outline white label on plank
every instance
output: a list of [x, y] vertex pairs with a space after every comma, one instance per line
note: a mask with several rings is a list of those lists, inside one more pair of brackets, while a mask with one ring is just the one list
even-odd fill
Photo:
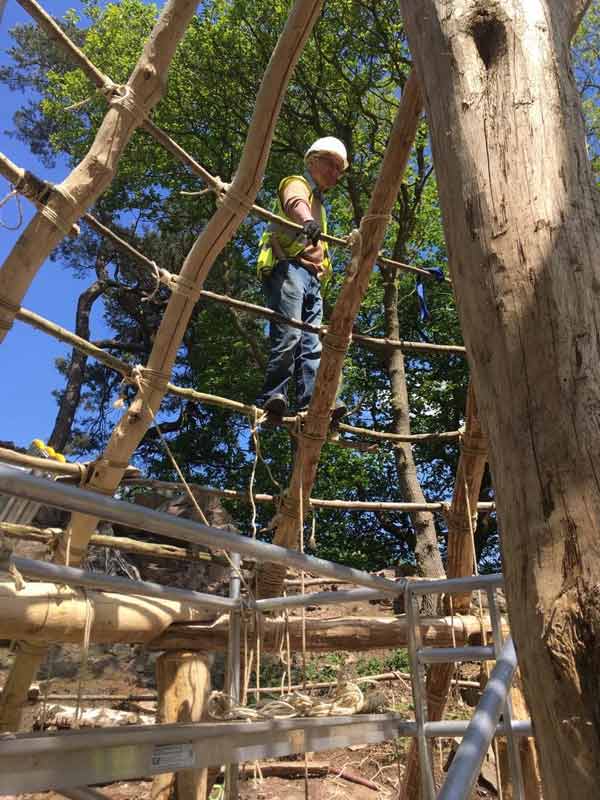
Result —
[[188, 743], [184, 744], [162, 745], [155, 746], [151, 759], [152, 770], [156, 772], [173, 771], [194, 767], [195, 761], [195, 756], [193, 748], [191, 744]]

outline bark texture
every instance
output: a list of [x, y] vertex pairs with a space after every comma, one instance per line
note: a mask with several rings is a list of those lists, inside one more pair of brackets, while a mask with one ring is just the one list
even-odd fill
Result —
[[[447, 570], [449, 578], [469, 576], [474, 570], [471, 525], [475, 525], [477, 502], [487, 458], [487, 440], [480, 426], [472, 383], [468, 388], [464, 428], [452, 502], [447, 515], [448, 529], [448, 559]], [[427, 720], [439, 722], [443, 717], [456, 664], [432, 664], [428, 671], [426, 684], [427, 696]], [[418, 800], [420, 789], [417, 740], [411, 740], [402, 786], [402, 797], [408, 800]], [[471, 593], [464, 595], [452, 595], [452, 609], [454, 613], [465, 614], [469, 613]]]
[[[433, 514], [426, 511], [416, 511], [410, 514], [415, 536], [415, 555], [418, 575], [431, 578], [444, 578], [445, 574], [437, 541], [437, 536]], [[386, 363], [392, 395], [392, 431], [397, 434], [410, 435], [409, 401], [406, 380], [404, 355], [400, 349], [387, 351]], [[394, 447], [394, 454], [398, 479], [398, 495], [407, 502], [420, 503], [426, 502], [418, 477], [413, 452], [410, 443], [397, 443]], [[394, 274], [388, 269], [384, 269], [384, 298], [385, 338], [400, 339], [400, 326], [398, 312], [398, 289]], [[437, 596], [423, 598], [425, 604], [423, 609], [424, 613], [433, 613], [436, 608]]]
[[600, 782], [600, 537], [600, 418], [599, 336], [600, 324], [599, 214], [585, 144], [580, 101], [569, 65], [569, 40], [586, 3], [561, 0], [463, 0], [450, 5], [442, 0], [426, 0], [419, 4], [401, 0], [409, 41], [425, 93], [452, 274], [466, 346], [472, 366], [478, 403], [490, 444], [490, 458], [495, 481], [511, 627], [515, 638], [528, 703], [534, 721], [546, 800], [596, 797]]
[[[59, 409], [52, 432], [48, 440], [48, 445], [59, 452], [63, 451], [71, 436], [72, 428], [76, 413], [79, 405], [87, 360], [87, 356], [81, 351], [74, 348], [72, 352], [67, 374], [66, 385], [60, 400]], [[96, 259], [96, 270], [98, 277], [79, 297], [77, 305], [75, 329], [76, 335], [84, 339], [90, 340], [90, 316], [94, 302], [106, 291], [108, 279], [101, 255]]]

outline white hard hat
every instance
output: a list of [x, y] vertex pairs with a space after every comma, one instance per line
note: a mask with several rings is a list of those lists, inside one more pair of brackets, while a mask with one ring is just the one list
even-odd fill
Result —
[[347, 158], [347, 151], [343, 142], [335, 137], [327, 136], [316, 140], [307, 151], [304, 158], [306, 163], [310, 155], [322, 153], [331, 154], [338, 157], [343, 163], [343, 169], [346, 170], [349, 166]]

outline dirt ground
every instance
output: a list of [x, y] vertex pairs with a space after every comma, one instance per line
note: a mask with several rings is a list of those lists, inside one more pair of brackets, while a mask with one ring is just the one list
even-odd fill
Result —
[[[404, 760], [410, 743], [405, 739], [373, 746], [355, 746], [347, 749], [313, 754], [312, 761], [332, 765], [336, 771], [324, 778], [310, 778], [308, 782], [308, 800], [396, 800], [401, 780]], [[90, 650], [87, 673], [84, 677], [83, 694], [122, 695], [155, 693], [154, 665], [157, 655], [137, 646], [112, 645], [108, 646], [93, 646]], [[49, 679], [49, 694], [76, 694], [80, 665], [80, 649], [74, 645], [60, 648], [54, 647], [39, 676], [42, 694]], [[306, 800], [304, 778], [285, 779], [268, 776], [262, 780], [250, 778], [240, 782], [240, 797], [244, 800]], [[151, 781], [129, 781], [98, 788], [109, 800], [151, 800]], [[387, 683], [390, 705], [408, 718], [414, 718], [410, 686], [405, 681]], [[392, 614], [389, 604], [365, 604], [337, 608], [335, 615], [357, 614], [363, 616]], [[22, 730], [31, 730], [41, 711], [40, 699], [27, 705]], [[448, 716], [466, 718], [473, 712], [454, 692]], [[366, 788], [339, 776], [344, 767], [375, 783], [378, 789]], [[123, 702], [115, 701], [110, 707], [153, 713], [155, 703]], [[4, 683], [13, 657], [7, 649], [0, 649], [0, 684]], [[19, 795], [17, 800], [58, 800], [63, 796], [53, 792]], [[445, 742], [443, 748], [435, 750], [436, 767], [441, 773], [452, 743]], [[333, 616], [332, 609], [313, 608], [308, 613], [314, 616]], [[496, 797], [495, 793], [480, 785], [473, 797]], [[341, 654], [347, 665], [359, 658], [354, 654]], [[96, 708], [107, 703], [86, 702], [85, 708]], [[366, 654], [370, 657], [383, 657], [384, 651]], [[0, 800], [7, 800], [15, 796], [0, 795]]]

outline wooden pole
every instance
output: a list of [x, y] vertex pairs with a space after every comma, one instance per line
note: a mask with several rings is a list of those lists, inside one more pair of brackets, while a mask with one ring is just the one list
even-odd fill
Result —
[[[49, 14], [34, 0], [18, 0], [21, 6], [34, 18], [49, 37], [65, 50], [101, 92], [111, 83], [110, 78], [99, 70], [69, 38]], [[178, 160], [185, 165], [211, 187], [217, 188], [220, 181], [200, 164], [150, 119], [146, 119], [142, 124], [144, 129], [160, 144]], [[252, 203], [250, 211], [254, 215], [263, 220], [276, 223], [295, 233], [302, 232], [302, 226], [290, 221]], [[435, 279], [428, 270], [387, 258], [380, 254], [379, 261], [389, 267], [419, 275], [426, 279]], [[341, 238], [325, 234], [321, 237], [326, 241], [337, 246], [348, 248], [348, 242], [346, 237]]]
[[[134, 370], [131, 364], [122, 360], [90, 342], [28, 309], [21, 307], [14, 313], [17, 319], [59, 340], [67, 343], [97, 360], [106, 366], [118, 372], [126, 379], [130, 380]], [[340, 431], [364, 436], [385, 442], [422, 442], [442, 440], [457, 440], [461, 431], [456, 431], [410, 434], [397, 434], [343, 424], [338, 427]], [[166, 392], [192, 401], [223, 408], [251, 417], [254, 410], [254, 406], [230, 399], [202, 392], [166, 382]], [[328, 437], [332, 444], [359, 446], [365, 443], [352, 439], [340, 440]], [[284, 417], [284, 426], [290, 429], [295, 429], [296, 417]]]
[[[60, 185], [55, 186], [43, 209], [39, 210], [25, 229], [0, 269], [0, 344], [12, 325], [25, 293], [45, 260], [85, 210], [92, 205], [109, 185], [116, 171], [119, 159], [135, 130], [162, 96], [166, 84], [165, 76], [176, 47], [195, 11], [197, 0], [169, 0], [160, 16], [126, 85], [115, 89], [111, 94], [111, 104], [88, 153]], [[17, 673], [23, 686], [33, 680], [41, 662], [40, 655], [18, 651], [12, 670]], [[0, 699], [0, 729], [6, 730], [8, 709]]]
[[[198, 551], [194, 548], [179, 547], [174, 545], [153, 543], [122, 537], [93, 533], [89, 544], [101, 547], [107, 547], [152, 558], [163, 558], [189, 561], [215, 561], [226, 564], [226, 560], [213, 556], [209, 553]], [[11, 538], [50, 544], [58, 538], [64, 537], [65, 531], [57, 528], [49, 528], [43, 529], [28, 525], [0, 522], [0, 533]]]
[[[36, 645], [53, 642], [81, 643], [88, 613], [88, 601], [93, 611], [93, 623], [90, 636], [91, 643], [144, 643], [156, 638], [172, 624], [204, 621], [214, 616], [211, 612], [192, 607], [186, 602], [138, 596], [131, 594], [76, 589], [51, 583], [27, 581], [24, 588], [17, 590], [13, 581], [0, 581], [0, 639], [32, 642]], [[29, 652], [29, 646], [20, 643], [17, 652]]]
[[[307, 510], [309, 497], [313, 487], [322, 448], [327, 439], [331, 413], [355, 318], [368, 286], [370, 276], [387, 226], [388, 216], [396, 199], [415, 136], [422, 108], [422, 99], [416, 75], [412, 73], [406, 83], [377, 181], [370, 201], [367, 215], [362, 220], [355, 241], [355, 248], [323, 342], [323, 350], [315, 387], [303, 428], [299, 435], [290, 484], [277, 519], [274, 543], [287, 547], [298, 547], [298, 532], [301, 526], [299, 497], [302, 491], [303, 507]], [[282, 567], [269, 564], [260, 567], [257, 574], [260, 596], [275, 596], [281, 593], [285, 571]]]
[[[306, 618], [306, 632], [310, 652], [326, 652], [338, 650], [363, 651], [378, 649], [406, 647], [408, 626], [407, 618], [403, 615], [395, 617], [360, 617]], [[164, 650], [201, 649], [207, 652], [222, 651], [227, 647], [229, 616], [225, 614], [212, 623], [175, 624], [149, 645], [153, 649]], [[421, 629], [424, 644], [445, 647], [455, 643], [459, 646], [479, 643], [481, 636], [480, 617], [464, 616], [460, 617], [422, 618]], [[279, 652], [286, 622], [284, 617], [264, 617], [261, 621], [261, 649], [265, 652]], [[299, 651], [302, 646], [302, 617], [290, 615], [288, 622], [291, 649]], [[490, 631], [489, 618], [483, 620], [483, 630]], [[249, 635], [254, 630], [250, 622]]]
[[[196, 652], [176, 651], [162, 654], [156, 661], [156, 677], [158, 696], [157, 723], [177, 723], [199, 722], [204, 720], [208, 696], [211, 689], [209, 658]], [[208, 769], [183, 769], [175, 773], [161, 773], [154, 777], [151, 795], [152, 800], [206, 800]]]

